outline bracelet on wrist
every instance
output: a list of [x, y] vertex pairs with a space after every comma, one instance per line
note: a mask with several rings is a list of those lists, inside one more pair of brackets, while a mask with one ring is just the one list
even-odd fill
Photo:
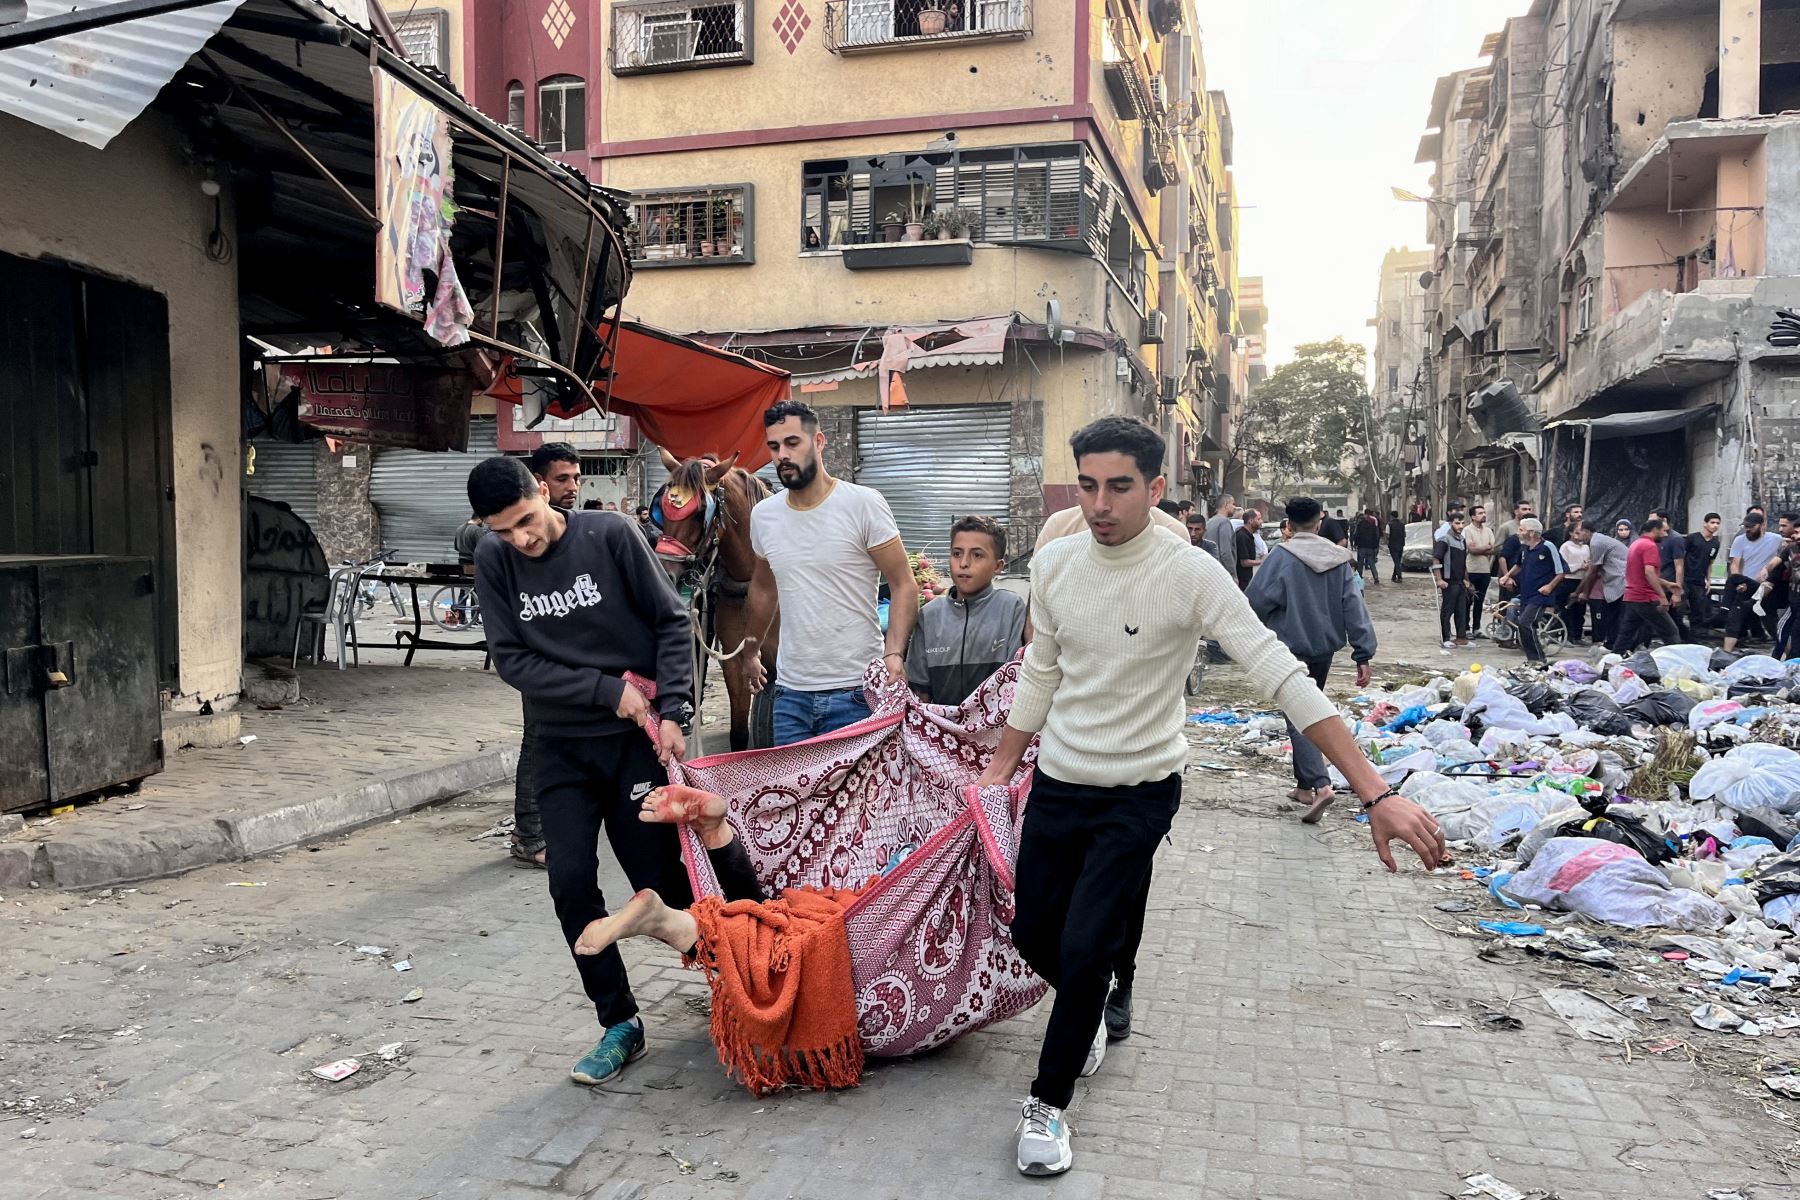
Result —
[[1361, 806], [1362, 812], [1367, 813], [1386, 799], [1399, 797], [1401, 794], [1397, 789], [1390, 787], [1385, 792], [1371, 800], [1364, 801]]

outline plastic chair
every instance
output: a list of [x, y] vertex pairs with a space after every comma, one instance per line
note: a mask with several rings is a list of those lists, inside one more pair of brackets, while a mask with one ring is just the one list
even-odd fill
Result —
[[297, 668], [298, 654], [302, 634], [310, 624], [316, 631], [309, 643], [311, 650], [309, 657], [316, 663], [323, 657], [326, 626], [333, 627], [337, 637], [337, 668], [342, 671], [345, 667], [345, 649], [348, 642], [354, 665], [360, 665], [355, 630], [356, 600], [360, 569], [354, 566], [336, 568], [331, 574], [327, 598], [323, 603], [310, 603], [304, 606], [297, 622], [290, 667]]

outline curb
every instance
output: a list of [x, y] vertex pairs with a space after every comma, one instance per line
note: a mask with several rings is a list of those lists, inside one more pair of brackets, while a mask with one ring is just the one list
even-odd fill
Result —
[[428, 767], [394, 772], [338, 792], [262, 811], [150, 828], [127, 835], [95, 834], [0, 846], [0, 894], [31, 886], [68, 890], [88, 889], [132, 883], [178, 874], [204, 866], [243, 861], [335, 835], [432, 805], [456, 795], [510, 779], [516, 771], [518, 750], [506, 748]]

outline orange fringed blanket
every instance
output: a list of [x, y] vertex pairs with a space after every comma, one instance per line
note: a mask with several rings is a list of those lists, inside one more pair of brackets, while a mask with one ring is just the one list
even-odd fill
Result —
[[698, 958], [713, 992], [710, 1036], [726, 1069], [760, 1097], [789, 1084], [817, 1088], [857, 1086], [863, 1064], [849, 946], [843, 913], [859, 893], [850, 889], [812, 890], [791, 889], [775, 900], [726, 902], [716, 897], [701, 898], [690, 910], [698, 926]]

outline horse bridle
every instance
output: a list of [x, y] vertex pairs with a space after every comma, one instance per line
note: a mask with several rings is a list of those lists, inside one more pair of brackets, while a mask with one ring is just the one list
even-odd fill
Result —
[[[670, 575], [679, 593], [685, 586], [688, 595], [687, 612], [698, 643], [709, 657], [724, 663], [735, 657], [744, 649], [744, 642], [728, 653], [721, 653], [709, 644], [695, 608], [696, 599], [716, 590], [719, 595], [741, 600], [748, 596], [750, 582], [727, 577], [715, 577], [721, 546], [721, 535], [724, 524], [734, 520], [726, 502], [724, 482], [723, 478], [714, 487], [698, 494], [707, 502], [702, 511], [700, 538], [691, 548], [672, 534], [665, 532], [654, 552]], [[659, 512], [669, 489], [667, 483], [652, 500], [653, 512]], [[661, 546], [667, 540], [683, 547], [686, 553], [680, 556], [668, 553]]]

